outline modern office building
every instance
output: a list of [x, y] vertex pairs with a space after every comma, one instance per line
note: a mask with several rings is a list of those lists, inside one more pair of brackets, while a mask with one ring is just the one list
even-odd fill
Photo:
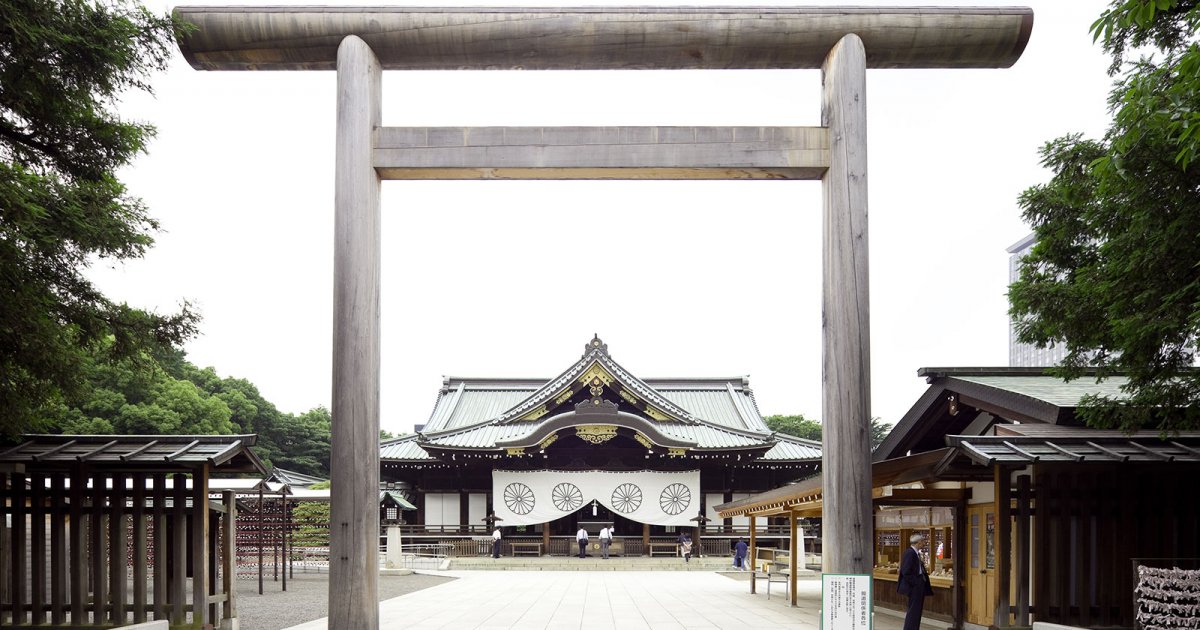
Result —
[[[1066, 356], [1066, 347], [1062, 345], [1040, 348], [1031, 344], [1017, 342], [1015, 327], [1010, 319], [1009, 326], [1009, 365], [1013, 367], [1044, 367], [1057, 365]], [[1018, 280], [1023, 259], [1030, 251], [1036, 242], [1036, 236], [1033, 232], [1006, 249], [1010, 255], [1009, 260], [1009, 285]]]

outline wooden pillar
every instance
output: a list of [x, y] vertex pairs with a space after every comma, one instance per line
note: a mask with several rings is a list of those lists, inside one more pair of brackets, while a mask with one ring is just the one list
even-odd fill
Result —
[[86, 517], [84, 512], [85, 492], [87, 478], [81, 465], [76, 465], [71, 472], [69, 517], [70, 521], [69, 542], [70, 568], [71, 582], [70, 604], [71, 610], [70, 621], [72, 625], [81, 626], [87, 623], [84, 607], [87, 594], [86, 576], [87, 571], [86, 539], [83, 525]]
[[154, 552], [153, 569], [153, 600], [152, 607], [154, 620], [164, 620], [169, 618], [167, 610], [168, 598], [168, 560], [171, 549], [168, 532], [169, 532], [166, 497], [167, 479], [164, 473], [155, 473], [153, 483], [153, 492]]
[[125, 533], [124, 507], [125, 475], [117, 472], [112, 478], [112, 493], [110, 501], [109, 528], [109, 546], [111, 553], [109, 572], [111, 604], [111, 618], [114, 624], [126, 625], [127, 575], [127, 547]]
[[968, 539], [967, 501], [960, 501], [954, 508], [954, 540], [952, 549], [954, 574], [953, 583], [953, 607], [954, 627], [960, 629], [964, 627], [966, 608], [966, 600]]
[[169, 560], [171, 566], [169, 590], [170, 612], [171, 625], [182, 625], [186, 622], [184, 607], [187, 555], [186, 538], [187, 529], [186, 516], [186, 480], [183, 474], [175, 474], [172, 479], [173, 485], [170, 553]]
[[258, 504], [256, 514], [257, 530], [258, 552], [258, 592], [261, 596], [264, 593], [263, 586], [264, 540], [264, 533], [266, 522], [264, 515], [264, 491], [265, 479], [259, 486]]
[[865, 51], [859, 36], [849, 33], [832, 48], [823, 65], [823, 94], [822, 123], [829, 129], [830, 165], [822, 180], [824, 204], [823, 245], [823, 375], [822, 420], [824, 426], [822, 467], [823, 489], [823, 566], [824, 572], [862, 574], [872, 572], [872, 527], [870, 457], [870, 363], [868, 267]]
[[30, 479], [31, 528], [30, 532], [31, 552], [31, 625], [41, 625], [46, 623], [46, 559], [45, 504], [46, 492], [44, 475], [34, 474]]
[[192, 624], [200, 628], [209, 622], [207, 601], [208, 589], [208, 551], [209, 515], [207, 494], [208, 484], [208, 471], [206, 466], [202, 466], [193, 472], [191, 529], [192, 569]]
[[372, 49], [357, 36], [347, 36], [339, 45], [337, 63], [337, 126], [335, 172], [335, 222], [331, 484], [337, 489], [331, 497], [329, 609], [329, 627], [373, 630], [378, 627], [379, 375], [380, 363], [380, 180], [372, 165], [373, 130], [381, 124], [381, 67]]
[[1030, 556], [1030, 538], [1031, 500], [1030, 479], [1029, 475], [1020, 475], [1018, 479], [1018, 508], [1016, 553], [1017, 617], [1014, 625], [1021, 626], [1030, 626], [1029, 620], [1030, 570], [1029, 566]]
[[131, 514], [134, 545], [133, 564], [133, 623], [143, 623], [147, 620], [146, 607], [147, 555], [147, 526], [145, 514], [145, 506], [146, 476], [142, 474], [137, 474], [132, 476], [132, 499]]
[[643, 523], [643, 532], [642, 536], [643, 546], [643, 556], [650, 556], [650, 525], [647, 523]]
[[237, 507], [235, 493], [231, 490], [225, 490], [222, 497], [225, 510], [223, 519], [222, 536], [222, 590], [226, 598], [223, 607], [222, 615], [224, 619], [233, 619], [237, 617], [236, 600], [236, 545]]
[[280, 553], [281, 566], [280, 570], [283, 576], [282, 587], [282, 591], [287, 592], [287, 581], [288, 577], [287, 570], [289, 563], [287, 559], [288, 555], [287, 548], [287, 532], [288, 528], [287, 515], [287, 490], [285, 486], [280, 493], [280, 511], [279, 532], [281, 555]]
[[798, 520], [794, 512], [788, 512], [787, 515], [789, 526], [790, 546], [789, 561], [789, 600], [792, 607], [797, 606], [797, 582], [798, 558], [803, 554], [803, 550], [799, 546], [800, 537], [798, 535]]
[[27, 622], [25, 610], [28, 603], [28, 590], [25, 575], [28, 568], [26, 550], [27, 537], [26, 516], [26, 475], [21, 472], [11, 475], [12, 493], [11, 515], [12, 519], [11, 543], [12, 571], [11, 579], [12, 591], [11, 605], [13, 625], [25, 625]]
[[749, 545], [747, 561], [750, 562], [751, 573], [750, 590], [751, 594], [756, 594], [756, 588], [757, 557], [756, 548], [756, 517], [753, 515], [749, 515]]
[[543, 555], [550, 556], [550, 537], [551, 523], [547, 522], [543, 524]]
[[[0, 627], [9, 622], [9, 611], [8, 606], [13, 570], [11, 565], [12, 555], [9, 549], [11, 542], [11, 535], [8, 518], [0, 518]], [[12, 489], [8, 483], [9, 476], [4, 467], [0, 467], [0, 508], [6, 509], [12, 497]]]
[[105, 513], [106, 501], [106, 477], [101, 474], [93, 474], [93, 483], [92, 510], [90, 528], [91, 548], [93, 623], [102, 624], [106, 617], [105, 610], [108, 597], [107, 588], [108, 584], [107, 565], [108, 559], [107, 550]]
[[210, 502], [206, 498], [205, 505], [205, 510], [209, 512], [209, 520], [207, 533], [205, 540], [207, 559], [207, 584], [205, 589], [207, 605], [207, 622], [214, 627], [220, 627], [221, 615], [221, 608], [213, 597], [218, 594], [219, 560], [221, 556], [221, 548], [219, 534], [220, 517], [214, 515], [224, 513], [213, 510]]
[[66, 620], [67, 587], [66, 536], [66, 515], [64, 511], [64, 501], [67, 497], [65, 486], [66, 473], [58, 472], [53, 475], [51, 485], [50, 520], [50, 600], [51, 604], [50, 623], [54, 625], [64, 625]]
[[996, 513], [995, 550], [996, 572], [996, 588], [995, 611], [993, 625], [998, 628], [1010, 626], [1009, 619], [1011, 567], [1011, 487], [1010, 470], [998, 465], [994, 467], [994, 484]]

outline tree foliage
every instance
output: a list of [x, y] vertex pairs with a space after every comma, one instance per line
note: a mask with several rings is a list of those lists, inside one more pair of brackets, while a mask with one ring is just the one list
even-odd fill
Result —
[[109, 355], [104, 360], [123, 361], [176, 344], [194, 333], [196, 317], [185, 305], [177, 315], [158, 315], [109, 300], [82, 273], [94, 260], [120, 261], [140, 257], [152, 243], [151, 233], [159, 227], [140, 201], [130, 196], [114, 173], [143, 151], [154, 130], [150, 125], [121, 120], [114, 111], [116, 100], [128, 89], [149, 91], [148, 75], [165, 67], [173, 46], [176, 25], [169, 16], [156, 16], [128, 0], [1, 0], [0, 5], [0, 433], [11, 435], [36, 425], [42, 407], [75, 390], [86, 362], [101, 348]]
[[330, 413], [322, 406], [298, 415], [281, 412], [261, 395], [256, 386], [244, 379], [222, 377], [212, 368], [199, 368], [187, 361], [182, 352], [175, 350], [157, 359], [148, 356], [117, 361], [99, 360], [108, 353], [101, 348], [96, 357], [86, 356], [81, 366], [81, 382], [70, 394], [45, 407], [37, 430], [54, 433], [89, 434], [209, 434], [257, 433], [258, 440], [254, 450], [265, 463], [319, 477], [327, 477], [330, 457]]
[[1038, 241], [1024, 261], [1020, 279], [1010, 287], [1011, 312], [1021, 341], [1042, 347], [1063, 343], [1068, 355], [1054, 372], [1067, 379], [1083, 377], [1093, 368], [1099, 380], [1119, 373], [1129, 376], [1122, 398], [1091, 396], [1082, 401], [1079, 414], [1090, 426], [1131, 430], [1151, 425], [1165, 432], [1200, 426], [1200, 375], [1192, 369], [1200, 325], [1200, 176], [1195, 162], [1200, 150], [1200, 53], [1196, 41], [1200, 18], [1196, 0], [1116, 0], [1091, 28], [1113, 60], [1110, 72], [1116, 78], [1109, 100], [1113, 121], [1100, 141], [1070, 134], [1047, 143], [1042, 150], [1042, 163], [1054, 174], [1048, 183], [1029, 188], [1018, 199], [1025, 218], [1033, 227]]
[[[809, 419], [801, 415], [772, 415], [764, 418], [768, 427], [774, 431], [813, 441], [822, 442], [822, 424], [818, 421]], [[871, 448], [873, 449], [879, 445], [891, 430], [892, 425], [884, 423], [876, 416], [871, 421]]]

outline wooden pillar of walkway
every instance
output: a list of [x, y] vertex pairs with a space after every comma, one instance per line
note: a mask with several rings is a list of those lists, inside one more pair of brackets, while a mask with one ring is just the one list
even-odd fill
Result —
[[870, 452], [870, 366], [867, 215], [867, 183], [865, 49], [858, 36], [851, 34], [844, 36], [829, 53], [822, 68], [823, 78], [822, 124], [829, 129], [829, 167], [822, 179], [824, 206], [823, 237], [823, 456], [823, 568], [825, 572], [863, 574], [872, 572], [872, 530]]
[[373, 131], [381, 125], [381, 67], [375, 54], [363, 40], [353, 35], [343, 38], [337, 53], [337, 122], [335, 176], [334, 312], [331, 483], [337, 490], [331, 496], [330, 539], [329, 628], [377, 629], [378, 625], [379, 376], [380, 364], [380, 181], [372, 162]]
[[798, 558], [802, 557], [803, 549], [799, 547], [800, 538], [798, 534], [798, 520], [794, 512], [788, 512], [789, 534], [790, 538], [789, 555], [789, 602], [792, 607], [797, 606], [797, 590]]
[[753, 515], [749, 515], [749, 548], [748, 552], [751, 571], [751, 579], [750, 590], [751, 594], [756, 594], [756, 584], [757, 580], [756, 575], [757, 570], [756, 535], [756, 517]]

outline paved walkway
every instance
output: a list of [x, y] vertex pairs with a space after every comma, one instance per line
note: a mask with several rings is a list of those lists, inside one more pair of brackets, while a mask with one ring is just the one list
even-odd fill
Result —
[[[801, 580], [798, 590], [800, 600], [797, 608], [791, 608], [773, 583], [771, 601], [766, 599], [764, 581], [759, 581], [760, 593], [751, 596], [748, 581], [733, 579], [717, 573], [685, 572], [553, 572], [477, 571], [437, 573], [459, 579], [380, 603], [380, 627], [385, 629], [440, 630], [546, 629], [551, 630], [676, 630], [688, 628], [725, 629], [767, 628], [772, 629], [817, 630], [820, 589], [820, 579]], [[875, 630], [900, 630], [903, 620], [884, 614], [876, 614]], [[324, 630], [328, 622], [324, 619], [293, 627], [292, 630]], [[944, 629], [945, 625], [928, 623], [923, 630]]]

